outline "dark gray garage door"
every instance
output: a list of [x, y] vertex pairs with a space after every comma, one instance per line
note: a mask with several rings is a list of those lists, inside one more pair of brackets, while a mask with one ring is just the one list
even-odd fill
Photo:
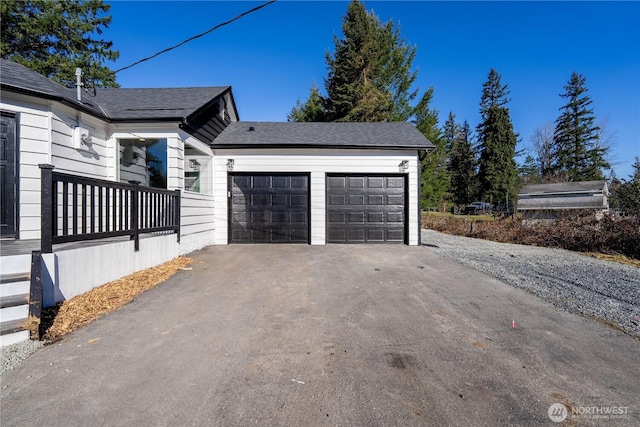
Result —
[[405, 243], [406, 193], [405, 175], [327, 175], [327, 242], [332, 243], [384, 243], [388, 242]]
[[230, 175], [230, 243], [309, 243], [309, 174], [242, 174], [238, 173]]

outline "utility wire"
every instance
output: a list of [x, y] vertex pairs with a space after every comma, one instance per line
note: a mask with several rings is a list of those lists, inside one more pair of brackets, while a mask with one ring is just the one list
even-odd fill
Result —
[[219, 24], [211, 28], [204, 32], [189, 38], [175, 45], [165, 49], [151, 56], [142, 59], [132, 64], [117, 70], [113, 73], [119, 73], [119, 72], [133, 67], [136, 65], [154, 58], [162, 54], [177, 48], [191, 41], [204, 36], [210, 33], [219, 28], [227, 25], [270, 4], [275, 2], [277, 0], [270, 0], [263, 4], [246, 11], [235, 17], [225, 22]]

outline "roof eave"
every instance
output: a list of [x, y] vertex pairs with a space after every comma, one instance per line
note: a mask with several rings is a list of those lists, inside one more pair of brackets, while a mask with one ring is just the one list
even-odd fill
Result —
[[20, 87], [2, 84], [0, 84], [0, 90], [5, 91], [12, 92], [20, 94], [59, 102], [72, 108], [76, 109], [100, 119], [107, 121], [110, 119], [104, 115], [85, 105], [68, 99], [62, 96], [32, 90]]
[[327, 149], [332, 149], [336, 148], [343, 149], [372, 149], [387, 150], [410, 151], [417, 151], [429, 149], [429, 147], [395, 145], [391, 146], [369, 145], [347, 145], [319, 144], [304, 144], [296, 143], [288, 144], [284, 143], [262, 144], [239, 143], [235, 144], [216, 144], [215, 140], [211, 145], [212, 148], [217, 149], [280, 149], [284, 148], [307, 149], [311, 148], [316, 149], [322, 148]]

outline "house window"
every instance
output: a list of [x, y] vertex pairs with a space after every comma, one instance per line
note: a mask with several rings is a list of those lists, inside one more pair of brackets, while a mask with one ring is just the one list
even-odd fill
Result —
[[184, 190], [187, 191], [208, 194], [213, 194], [212, 177], [212, 157], [185, 144], [184, 171]]
[[136, 181], [145, 186], [167, 189], [167, 139], [151, 139], [139, 138], [137, 139], [123, 139], [119, 140], [119, 181], [126, 182]]

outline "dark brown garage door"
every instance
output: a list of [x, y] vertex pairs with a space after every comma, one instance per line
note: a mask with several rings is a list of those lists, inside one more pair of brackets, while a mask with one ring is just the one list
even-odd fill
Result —
[[327, 243], [405, 243], [406, 199], [406, 184], [404, 175], [327, 175]]
[[309, 174], [242, 174], [238, 173], [230, 175], [230, 234], [229, 239], [231, 243], [309, 243]]

